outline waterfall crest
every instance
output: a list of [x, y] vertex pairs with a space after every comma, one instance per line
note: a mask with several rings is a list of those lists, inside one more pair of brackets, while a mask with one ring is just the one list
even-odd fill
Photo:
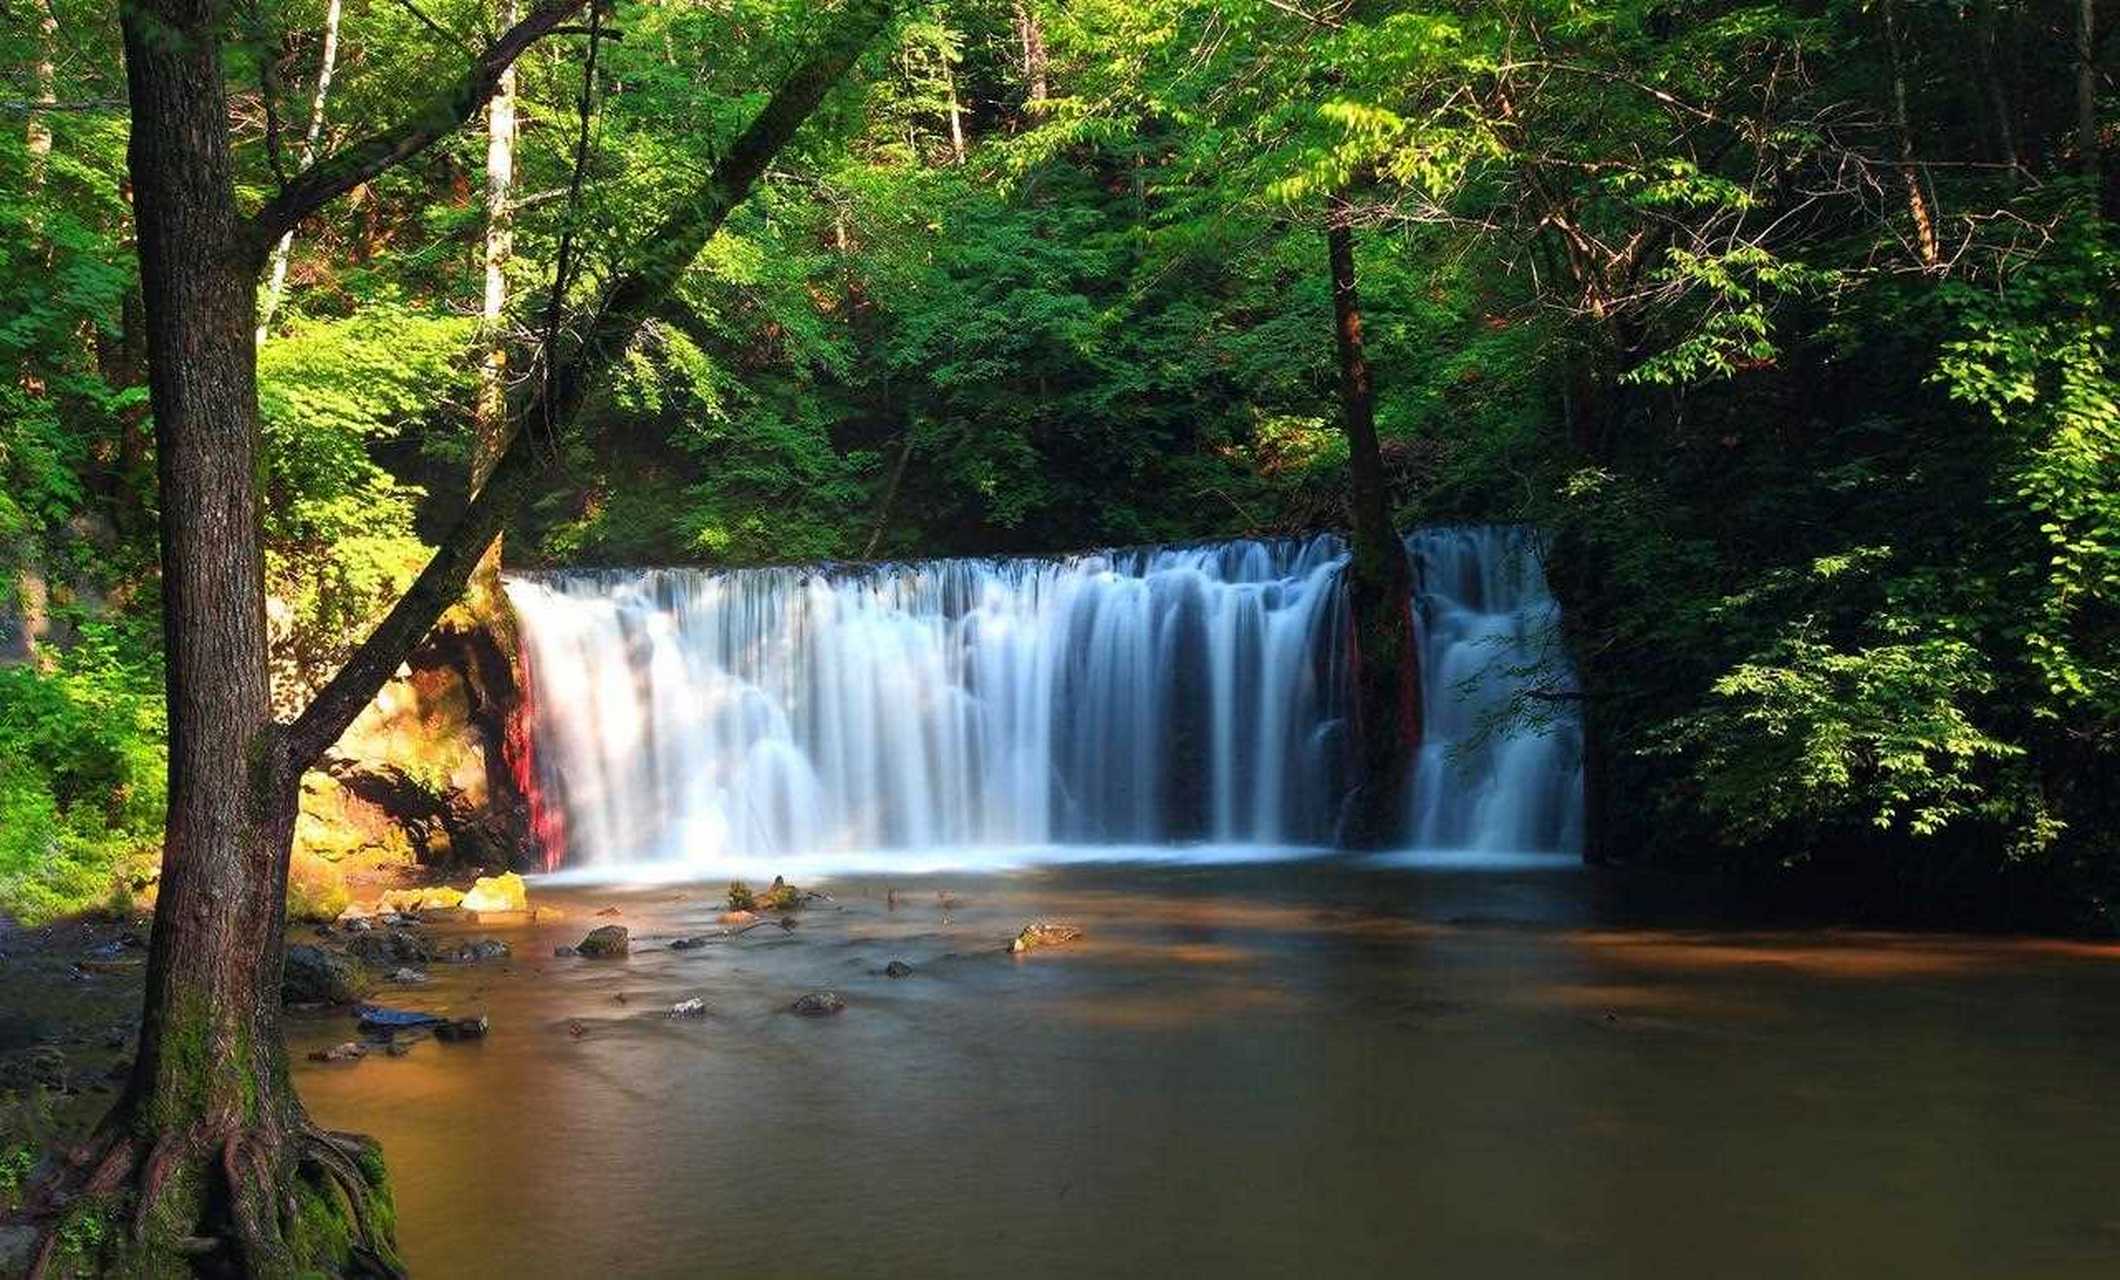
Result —
[[[1315, 848], [1330, 843], [1346, 781], [1348, 677], [1341, 541], [1323, 536], [1127, 550], [1056, 558], [1003, 558], [722, 571], [679, 569], [568, 571], [509, 577], [506, 584], [525, 638], [539, 792], [563, 829], [567, 862], [582, 866], [717, 870], [824, 852], [1077, 850], [1096, 847]], [[1420, 530], [1411, 535], [1428, 725], [1408, 830], [1436, 847], [1569, 851], [1580, 843], [1580, 742], [1570, 702], [1550, 700], [1545, 724], [1496, 726], [1533, 680], [1567, 680], [1564, 667], [1534, 672], [1539, 655], [1558, 651], [1555, 610], [1527, 531], [1501, 526]]]

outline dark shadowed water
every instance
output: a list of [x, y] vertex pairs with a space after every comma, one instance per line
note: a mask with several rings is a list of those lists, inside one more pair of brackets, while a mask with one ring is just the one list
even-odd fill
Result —
[[[492, 1016], [491, 1037], [342, 1066], [298, 1063], [300, 1089], [321, 1120], [381, 1137], [395, 1175], [403, 1243], [417, 1276], [1404, 1276], [2120, 1276], [2120, 1202], [2111, 1179], [2120, 1126], [2120, 948], [1931, 936], [1681, 927], [1599, 873], [1573, 868], [1359, 870], [1299, 862], [1237, 869], [1074, 867], [1006, 876], [841, 880], [791, 935], [768, 929], [683, 952], [667, 942], [712, 929], [715, 887], [532, 891], [563, 923], [476, 929], [510, 941], [513, 961], [450, 969], [396, 1002]], [[552, 947], [613, 921], [631, 928], [637, 948], [624, 962], [551, 958]], [[1084, 944], [1016, 960], [998, 947], [1033, 918], [1081, 923]], [[289, 1029], [297, 1054], [350, 1036], [346, 1019], [309, 1017]], [[847, 1011], [815, 1021], [785, 1011], [812, 988], [837, 990]], [[708, 1017], [672, 1021], [673, 1002], [704, 998]], [[903, 980], [878, 973], [893, 958], [915, 966]]]

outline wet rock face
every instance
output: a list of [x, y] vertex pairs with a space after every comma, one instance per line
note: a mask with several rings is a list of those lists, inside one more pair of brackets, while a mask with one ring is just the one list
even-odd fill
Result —
[[624, 926], [606, 925], [591, 931], [575, 949], [579, 955], [589, 958], [619, 958], [629, 954], [629, 932]]
[[842, 1013], [846, 1007], [844, 1000], [835, 993], [828, 991], [813, 991], [800, 996], [791, 1006], [791, 1011], [799, 1015], [810, 1017], [825, 1017]]
[[357, 967], [347, 956], [314, 945], [300, 944], [287, 948], [283, 970], [282, 999], [285, 1004], [352, 1004], [361, 998], [365, 984]]

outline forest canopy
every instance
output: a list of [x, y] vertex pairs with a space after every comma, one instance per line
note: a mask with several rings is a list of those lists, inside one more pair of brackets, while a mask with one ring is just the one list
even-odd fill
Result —
[[[654, 311], [578, 423], [533, 439], [550, 465], [504, 538], [507, 565], [729, 564], [1039, 551], [1348, 525], [1325, 239], [1329, 211], [1351, 223], [1394, 519], [1526, 521], [1543, 528], [1589, 725], [1595, 856], [1799, 878], [1837, 910], [1883, 889], [1933, 915], [2110, 931], [2120, 861], [2120, 391], [2116, 386], [2112, 8], [2084, 0], [1818, 0], [1808, 3], [974, 0], [907, 6]], [[294, 228], [261, 299], [258, 368], [275, 681], [294, 699], [315, 688], [412, 578], [467, 493], [487, 395], [538, 375], [537, 353], [617, 272], [673, 191], [713, 169], [812, 25], [812, 6], [765, 0], [619, 2], [531, 46], [515, 66], [507, 181], [496, 189], [490, 128], [463, 129]], [[5, 0], [0, 65], [0, 563], [11, 665], [0, 671], [0, 909], [30, 920], [107, 903], [152, 882], [163, 790], [154, 441], [126, 165], [129, 119], [115, 5], [107, 0]], [[509, 21], [484, 0], [258, 0], [229, 10], [230, 99], [241, 195], [261, 205], [306, 158], [375, 132]]]

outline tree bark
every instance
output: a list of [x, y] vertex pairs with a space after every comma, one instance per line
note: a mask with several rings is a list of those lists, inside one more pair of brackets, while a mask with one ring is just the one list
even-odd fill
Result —
[[[508, 439], [507, 387], [506, 272], [513, 253], [512, 212], [516, 135], [515, 68], [511, 65], [499, 78], [494, 95], [487, 104], [486, 227], [482, 254], [484, 274], [481, 339], [485, 346], [475, 407], [474, 442], [470, 488], [475, 494], [497, 466]], [[473, 574], [474, 595], [485, 607], [478, 612], [497, 617], [500, 613], [500, 581], [501, 540], [497, 535]], [[503, 29], [514, 24], [518, 15], [515, 0], [497, 0], [498, 25]]]
[[1411, 577], [1402, 539], [1391, 522], [1382, 459], [1374, 422], [1374, 393], [1366, 354], [1355, 269], [1352, 211], [1345, 200], [1334, 196], [1328, 204], [1327, 237], [1344, 426], [1349, 448], [1353, 532], [1347, 583], [1353, 641], [1356, 756], [1355, 783], [1341, 826], [1341, 843], [1353, 848], [1388, 846], [1404, 834], [1404, 790], [1421, 734], [1418, 661], [1411, 607]]
[[[30, 1205], [44, 1227], [32, 1275], [79, 1268], [108, 1274], [399, 1275], [382, 1159], [372, 1142], [315, 1130], [290, 1084], [279, 1020], [285, 889], [299, 778], [372, 698], [457, 594], [512, 503], [539, 469], [531, 450], [515, 441], [413, 588], [292, 726], [271, 720], [257, 478], [259, 450], [254, 327], [262, 229], [289, 226], [354, 172], [378, 172], [478, 109], [459, 95], [496, 88], [495, 49], [521, 52], [520, 26], [496, 42], [461, 83], [402, 126], [319, 165], [257, 219], [239, 214], [219, 38], [226, 18], [218, 0], [138, 0], [122, 12], [133, 129], [130, 150], [158, 453], [170, 745], [169, 815], [137, 1057], [126, 1089], [89, 1142], [38, 1181]], [[734, 144], [705, 185], [644, 246], [532, 409], [549, 425], [565, 423], [656, 304], [890, 14], [887, 0], [855, 0]], [[94, 1257], [66, 1254], [81, 1239], [96, 1240]], [[557, 22], [550, 3], [532, 19]], [[97, 1231], [67, 1230], [92, 1218]]]
[[1913, 222], [1917, 255], [1924, 268], [1939, 265], [1941, 254], [1935, 223], [1916, 158], [1912, 139], [1902, 37], [1897, 0], [1884, 0], [1882, 8], [1891, 78], [1891, 110], [1897, 154], [1897, 167], [1906, 192], [1910, 216]]
[[[158, 1274], [202, 1252], [235, 1274], [282, 1275], [313, 1265], [396, 1273], [395, 1253], [375, 1208], [388, 1201], [371, 1145], [314, 1130], [288, 1080], [278, 1012], [287, 861], [296, 808], [295, 778], [270, 712], [263, 563], [256, 482], [259, 445], [253, 324], [257, 281], [236, 200], [219, 41], [222, 15], [210, 0], [159, 0], [125, 7], [122, 20], [132, 118], [129, 158], [141, 269], [162, 510], [160, 526], [169, 738], [169, 802], [163, 866], [147, 972], [139, 1048], [126, 1089], [47, 1204], [54, 1220], [32, 1274], [78, 1261], [111, 1274]], [[104, 1231], [100, 1258], [56, 1259], [66, 1220], [128, 1211], [130, 1228]], [[339, 1257], [316, 1257], [303, 1250], [299, 1225], [316, 1205], [351, 1223]]]
[[[330, 0], [327, 9], [320, 65], [299, 164], [305, 169], [313, 163], [319, 144], [327, 99], [335, 69], [342, 0]], [[294, 232], [290, 226], [275, 244], [255, 337], [258, 344], [264, 343], [284, 289]]]

